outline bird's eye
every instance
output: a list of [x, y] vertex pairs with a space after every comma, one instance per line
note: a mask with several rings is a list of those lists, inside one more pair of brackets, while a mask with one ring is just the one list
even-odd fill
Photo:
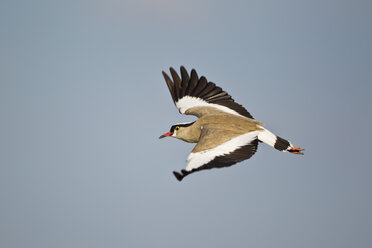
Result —
[[175, 131], [177, 131], [181, 128], [178, 126], [177, 126], [175, 127]]

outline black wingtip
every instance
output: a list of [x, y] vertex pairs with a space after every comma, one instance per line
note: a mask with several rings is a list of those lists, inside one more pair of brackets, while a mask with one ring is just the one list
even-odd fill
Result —
[[176, 70], [172, 67], [169, 68], [169, 69], [172, 75], [173, 74], [177, 74]]
[[184, 66], [181, 66], [180, 68], [182, 81], [183, 85], [183, 87], [184, 85], [186, 89], [187, 87], [187, 85], [189, 81], [189, 75], [187, 71]]
[[166, 72], [162, 71], [162, 73], [168, 87], [170, 93], [174, 102], [176, 102], [177, 101], [174, 88], [174, 85], [172, 81]]
[[194, 75], [198, 80], [198, 75], [195, 69], [193, 68], [192, 67], [190, 74], [190, 75], [194, 74]]
[[181, 98], [182, 98], [182, 90], [181, 79], [176, 71], [173, 67], [170, 67], [170, 72], [173, 79], [174, 90], [174, 94], [176, 99], [177, 100]]
[[183, 181], [181, 180], [185, 177], [178, 172], [174, 171], [173, 172], [174, 176], [176, 177], [178, 181]]
[[163, 77], [166, 78], [168, 77], [169, 79], [169, 77], [165, 71], [162, 71]]

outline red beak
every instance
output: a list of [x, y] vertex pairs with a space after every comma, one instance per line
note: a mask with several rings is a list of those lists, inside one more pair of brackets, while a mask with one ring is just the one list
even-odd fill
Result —
[[168, 132], [164, 134], [159, 137], [159, 139], [169, 136], [170, 136], [174, 133], [172, 132]]

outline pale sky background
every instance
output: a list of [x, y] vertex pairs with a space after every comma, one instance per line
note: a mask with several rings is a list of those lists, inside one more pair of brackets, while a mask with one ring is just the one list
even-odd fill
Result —
[[[0, 248], [165, 247], [188, 247], [365, 248], [372, 247], [372, 110], [372, 1], [315, 1], [195, 1], [148, 0], [134, 1], [107, 0], [103, 1], [33, 1], [1, 0], [0, 8]], [[179, 183], [170, 172], [185, 168], [187, 156], [194, 146], [175, 139], [157, 139], [177, 122], [194, 120], [193, 116], [181, 116], [174, 106], [161, 73], [172, 66], [178, 69], [180, 65], [195, 69], [228, 92], [270, 130], [306, 149], [304, 157], [283, 153], [261, 144], [255, 156], [232, 167], [195, 173]]]

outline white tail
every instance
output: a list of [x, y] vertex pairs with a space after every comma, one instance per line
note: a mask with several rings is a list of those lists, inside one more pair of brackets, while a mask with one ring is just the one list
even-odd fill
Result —
[[258, 137], [259, 140], [268, 145], [275, 148], [276, 149], [282, 151], [287, 151], [294, 147], [293, 146], [290, 142], [282, 138], [277, 136], [268, 130], [262, 127], [261, 127], [263, 130], [259, 132]]

